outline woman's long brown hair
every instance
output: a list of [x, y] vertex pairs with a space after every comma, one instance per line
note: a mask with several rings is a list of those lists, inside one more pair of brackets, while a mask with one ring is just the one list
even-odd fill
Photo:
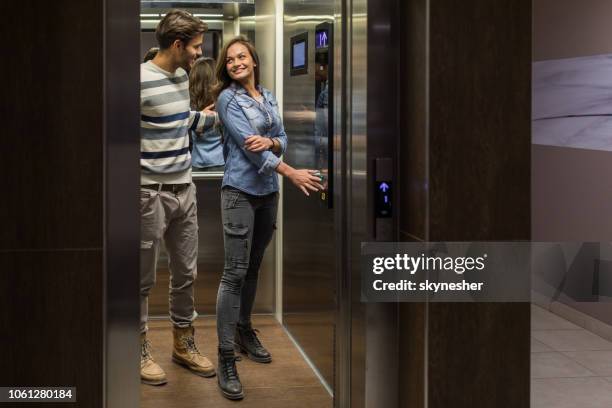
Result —
[[213, 69], [215, 62], [212, 58], [202, 57], [195, 62], [189, 73], [189, 89], [191, 108], [195, 110], [200, 111], [214, 102], [213, 95], [213, 91], [216, 81], [214, 71]]
[[254, 62], [255, 87], [257, 87], [260, 82], [260, 63], [258, 55], [254, 46], [248, 38], [242, 35], [235, 37], [225, 44], [219, 56], [216, 67], [216, 75], [217, 83], [213, 90], [214, 99], [216, 100], [222, 91], [230, 86], [233, 81], [227, 72], [226, 65], [227, 54], [229, 47], [237, 43], [244, 45], [248, 50]]

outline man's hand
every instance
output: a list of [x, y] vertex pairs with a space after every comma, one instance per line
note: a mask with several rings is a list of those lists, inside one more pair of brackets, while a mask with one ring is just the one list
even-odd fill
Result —
[[214, 108], [214, 104], [211, 104], [206, 107], [201, 111], [204, 115], [208, 116], [213, 115], [217, 115], [217, 113], [213, 110]]
[[214, 110], [214, 104], [212, 104], [207, 106], [200, 112], [204, 115], [206, 116], [215, 115], [216, 117], [217, 113]]
[[245, 138], [245, 147], [248, 151], [255, 152], [259, 152], [271, 149], [273, 146], [273, 142], [270, 138], [257, 135], [253, 135]]

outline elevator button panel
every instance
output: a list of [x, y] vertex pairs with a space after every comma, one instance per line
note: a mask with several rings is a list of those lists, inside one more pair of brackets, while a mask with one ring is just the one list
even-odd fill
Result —
[[377, 218], [391, 218], [393, 214], [392, 213], [392, 182], [388, 180], [383, 181], [376, 181], [375, 186], [376, 190], [375, 192], [376, 202], [375, 209]]
[[320, 202], [328, 208], [332, 208], [333, 184], [333, 86], [333, 52], [332, 48], [333, 40], [332, 24], [322, 23], [315, 26], [315, 71], [314, 80], [315, 124], [314, 131], [315, 161], [316, 169], [321, 173], [321, 183], [325, 189], [320, 193]]

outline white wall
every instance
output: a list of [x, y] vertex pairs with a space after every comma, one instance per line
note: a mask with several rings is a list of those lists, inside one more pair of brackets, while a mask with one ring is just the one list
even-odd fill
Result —
[[608, 0], [533, 0], [533, 61], [535, 61], [612, 53], [612, 1]]

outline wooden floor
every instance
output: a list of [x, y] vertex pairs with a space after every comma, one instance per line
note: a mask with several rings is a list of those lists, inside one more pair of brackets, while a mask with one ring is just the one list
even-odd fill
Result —
[[[154, 358], [167, 373], [168, 383], [162, 386], [141, 385], [141, 401], [140, 408], [202, 408], [218, 408], [242, 406], [252, 408], [332, 408], [332, 399], [273, 316], [254, 316], [253, 323], [254, 327], [260, 330], [259, 337], [274, 357], [271, 364], [258, 364], [244, 357], [237, 365], [245, 394], [244, 400], [236, 402], [225, 399], [219, 391], [216, 378], [202, 378], [171, 362], [172, 334], [170, 323], [165, 321], [154, 321], [150, 323], [148, 337], [152, 343]], [[196, 341], [201, 352], [217, 366], [217, 340], [214, 317], [199, 318], [195, 325], [196, 331]]]

